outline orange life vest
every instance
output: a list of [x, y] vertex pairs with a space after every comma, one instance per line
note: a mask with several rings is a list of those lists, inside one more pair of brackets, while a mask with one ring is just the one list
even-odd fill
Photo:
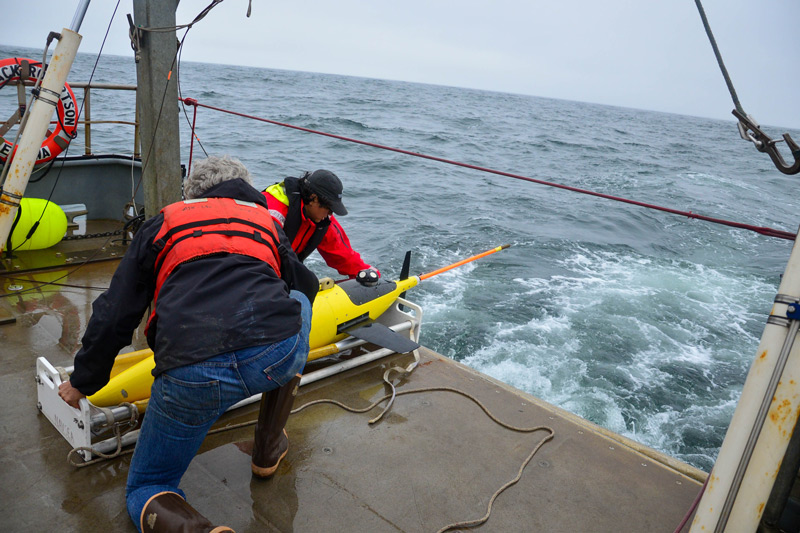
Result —
[[180, 264], [218, 253], [229, 253], [245, 255], [259, 259], [269, 264], [279, 277], [281, 272], [280, 259], [281, 246], [269, 211], [259, 204], [228, 198], [200, 198], [171, 204], [162, 209], [164, 221], [153, 243], [153, 248], [157, 255], [154, 267], [155, 282], [154, 308], [148, 320], [148, 329], [155, 315], [158, 294], [166, 279]]

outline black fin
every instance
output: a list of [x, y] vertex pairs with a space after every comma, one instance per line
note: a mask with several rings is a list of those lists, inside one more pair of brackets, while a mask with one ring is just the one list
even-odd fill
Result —
[[[406, 252], [400, 276], [400, 280], [408, 279], [410, 270], [411, 251], [410, 250]], [[405, 291], [399, 295], [399, 298], [405, 298], [406, 293]], [[399, 310], [403, 311], [405, 306], [399, 305]]]
[[408, 353], [420, 347], [420, 345], [412, 340], [379, 323], [372, 323], [346, 332], [350, 335], [368, 342], [391, 350], [398, 353]]

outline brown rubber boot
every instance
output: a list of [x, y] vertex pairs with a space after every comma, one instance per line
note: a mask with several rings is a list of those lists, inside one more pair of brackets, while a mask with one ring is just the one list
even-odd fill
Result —
[[252, 455], [251, 469], [255, 476], [264, 478], [273, 475], [277, 469], [280, 462], [288, 452], [289, 440], [284, 428], [288, 419], [300, 383], [301, 375], [298, 374], [287, 384], [279, 388], [263, 393], [261, 401], [259, 415], [255, 430], [255, 440]]
[[223, 526], [215, 526], [207, 519], [187, 503], [181, 496], [174, 492], [161, 492], [151, 497], [144, 506], [140, 519], [142, 533], [235, 533], [231, 528]]

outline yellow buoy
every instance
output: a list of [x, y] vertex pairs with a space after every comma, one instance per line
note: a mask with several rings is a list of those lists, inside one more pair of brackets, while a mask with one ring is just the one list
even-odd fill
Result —
[[[60, 206], [45, 199], [33, 198], [23, 198], [20, 203], [18, 220], [11, 236], [11, 250], [35, 250], [48, 248], [60, 242], [67, 230], [67, 218]], [[38, 221], [38, 225], [30, 237], [27, 237], [31, 229]]]

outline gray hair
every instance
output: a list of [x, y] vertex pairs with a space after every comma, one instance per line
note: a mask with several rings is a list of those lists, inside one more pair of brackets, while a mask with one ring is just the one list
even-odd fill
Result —
[[219, 183], [239, 178], [252, 185], [252, 178], [247, 168], [237, 159], [225, 155], [221, 157], [210, 156], [206, 159], [195, 162], [192, 167], [191, 173], [186, 179], [183, 186], [185, 199], [193, 199], [201, 197], [204, 193]]

